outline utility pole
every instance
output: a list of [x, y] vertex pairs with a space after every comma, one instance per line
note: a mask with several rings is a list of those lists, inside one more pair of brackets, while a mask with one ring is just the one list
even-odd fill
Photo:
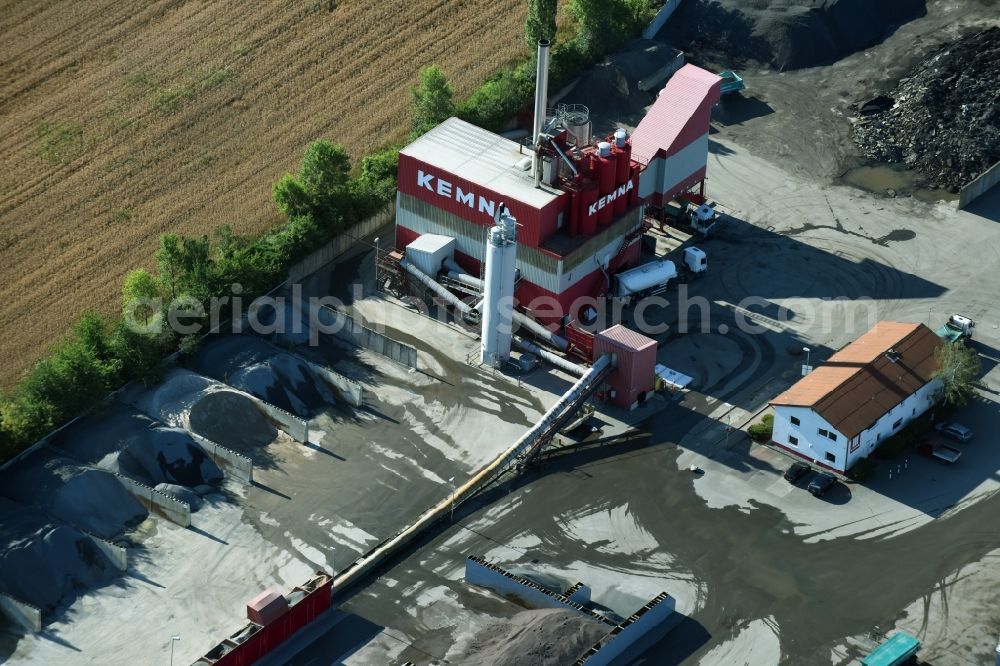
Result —
[[451, 492], [451, 499], [450, 518], [451, 522], [454, 522], [455, 495], [454, 476], [449, 478], [448, 483], [449, 481]]

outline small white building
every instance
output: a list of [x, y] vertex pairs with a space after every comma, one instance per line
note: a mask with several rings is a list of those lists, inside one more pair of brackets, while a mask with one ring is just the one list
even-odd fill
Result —
[[922, 324], [879, 322], [874, 328], [829, 358], [827, 362], [803, 378], [771, 402], [774, 408], [773, 443], [782, 448], [819, 466], [844, 474], [860, 458], [869, 456], [882, 441], [894, 434], [932, 405], [941, 383], [931, 377], [938, 366], [934, 352], [943, 342], [933, 331]]

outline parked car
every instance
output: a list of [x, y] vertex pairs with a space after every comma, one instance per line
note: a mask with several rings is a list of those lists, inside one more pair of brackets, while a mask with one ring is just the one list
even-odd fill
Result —
[[789, 482], [794, 484], [810, 471], [810, 466], [803, 462], [794, 462], [786, 471], [783, 476]]
[[808, 485], [807, 490], [816, 497], [821, 497], [830, 488], [835, 484], [836, 478], [834, 475], [827, 472], [820, 472], [814, 477]]
[[969, 428], [959, 423], [952, 421], [944, 421], [936, 424], [934, 428], [937, 432], [958, 442], [967, 442], [971, 440], [973, 433]]

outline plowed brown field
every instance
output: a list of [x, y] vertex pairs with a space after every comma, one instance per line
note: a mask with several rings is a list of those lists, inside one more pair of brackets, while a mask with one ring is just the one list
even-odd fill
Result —
[[309, 0], [234, 2], [202, 0], [0, 0], [0, 385], [7, 386], [54, 342], [84, 308], [115, 312], [122, 276], [133, 267], [150, 266], [159, 233], [199, 234], [228, 223], [236, 232], [258, 232], [281, 222], [270, 200], [271, 183], [286, 171], [294, 170], [308, 142], [321, 136], [343, 143], [355, 157], [407, 133], [409, 90], [421, 66], [440, 63], [460, 97], [500, 67], [526, 55], [522, 34], [526, 3], [521, 0], [417, 0], [394, 2], [352, 0], [332, 3]]

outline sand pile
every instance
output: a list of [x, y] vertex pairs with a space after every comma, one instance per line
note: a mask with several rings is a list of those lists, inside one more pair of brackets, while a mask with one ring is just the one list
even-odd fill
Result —
[[192, 487], [215, 484], [223, 479], [222, 471], [200, 446], [182, 429], [167, 426], [123, 406], [118, 406], [108, 411], [97, 414], [62, 432], [53, 441], [53, 445], [71, 454], [74, 458], [107, 470], [119, 473], [151, 486], [163, 483]]
[[81, 589], [87, 589], [107, 584], [120, 574], [105, 556], [88, 537], [72, 527], [57, 524], [36, 510], [0, 498], [0, 590], [50, 612], [67, 596]]
[[206, 345], [193, 361], [194, 368], [200, 373], [244, 391], [276, 406], [302, 417], [307, 417], [322, 407], [334, 403], [335, 398], [331, 390], [307, 363], [259, 338], [247, 335], [233, 335], [214, 339]]
[[252, 399], [230, 389], [225, 385], [188, 370], [176, 369], [169, 372], [164, 382], [143, 394], [136, 402], [136, 407], [141, 411], [169, 425], [188, 429], [222, 446], [241, 453], [250, 453], [272, 442], [278, 433], [275, 427]]
[[925, 0], [684, 0], [667, 22], [659, 37], [695, 55], [697, 59], [709, 59], [737, 67], [753, 61], [786, 70], [830, 64], [845, 56], [879, 43], [900, 25], [926, 14]]
[[867, 156], [876, 161], [902, 163], [922, 173], [931, 189], [946, 188], [955, 191], [1000, 160], [1000, 26], [965, 36], [924, 60], [887, 95], [882, 98], [884, 110], [864, 115], [855, 126], [855, 139]]
[[472, 643], [466, 652], [456, 663], [465, 664], [489, 664], [493, 666], [522, 666], [560, 664], [571, 664], [610, 631], [611, 627], [572, 610], [544, 609], [523, 611], [506, 620], [490, 626], [481, 632]]
[[75, 527], [105, 538], [112, 538], [145, 519], [147, 512], [114, 475], [107, 471], [87, 466], [48, 450], [42, 449], [4, 471], [0, 476], [0, 494], [23, 504], [37, 506], [50, 515]]

